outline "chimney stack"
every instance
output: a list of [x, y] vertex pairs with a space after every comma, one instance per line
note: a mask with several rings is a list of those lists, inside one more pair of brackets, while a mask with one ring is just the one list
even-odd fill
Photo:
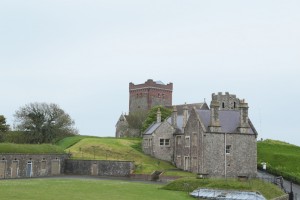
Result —
[[210, 118], [210, 124], [209, 128], [211, 132], [220, 132], [220, 128], [219, 113], [219, 108], [220, 106], [218, 101], [216, 100], [212, 100], [210, 106], [211, 115]]
[[184, 129], [186, 125], [188, 118], [188, 106], [186, 104], [186, 102], [183, 108], [183, 127], [182, 128]]
[[160, 108], [158, 108], [157, 113], [157, 123], [161, 123], [161, 113]]
[[177, 126], [177, 109], [175, 105], [173, 108], [171, 120], [172, 120], [172, 125], [175, 129]]
[[249, 129], [248, 116], [248, 112], [249, 106], [248, 108], [248, 103], [246, 103], [244, 99], [242, 100], [241, 100], [239, 105], [240, 113], [240, 127], [238, 129], [240, 133], [248, 133]]

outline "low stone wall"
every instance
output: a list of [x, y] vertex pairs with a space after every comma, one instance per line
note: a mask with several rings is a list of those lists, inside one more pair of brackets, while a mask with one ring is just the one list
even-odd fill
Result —
[[0, 179], [19, 178], [23, 178], [53, 176], [61, 174], [64, 170], [64, 160], [70, 156], [67, 154], [16, 154], [0, 153]]
[[134, 163], [130, 161], [118, 161], [96, 160], [71, 160], [69, 159], [65, 161], [65, 167], [64, 172], [65, 174], [84, 175], [105, 176], [123, 176], [121, 177], [130, 176], [134, 169]]

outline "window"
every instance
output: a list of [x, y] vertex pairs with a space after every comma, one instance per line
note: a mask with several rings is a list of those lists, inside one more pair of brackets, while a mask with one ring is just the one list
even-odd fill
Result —
[[236, 102], [234, 102], [234, 108], [236, 108]]
[[185, 147], [190, 147], [190, 136], [185, 136]]
[[164, 139], [160, 139], [160, 146], [163, 146], [164, 144]]
[[170, 146], [170, 139], [160, 139], [160, 146]]
[[165, 146], [170, 146], [170, 139], [165, 139]]
[[225, 104], [226, 103], [222, 102], [222, 108], [225, 108]]
[[177, 136], [177, 145], [181, 145], [181, 136]]
[[226, 145], [226, 154], [230, 154], [231, 152], [231, 145]]
[[160, 94], [158, 92], [158, 98], [160, 98]]
[[149, 139], [144, 139], [144, 147], [148, 147], [149, 145]]
[[193, 133], [192, 142], [192, 146], [197, 146], [197, 134], [195, 133]]

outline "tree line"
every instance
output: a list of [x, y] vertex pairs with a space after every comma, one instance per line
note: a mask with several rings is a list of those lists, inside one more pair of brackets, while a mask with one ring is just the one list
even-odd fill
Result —
[[7, 124], [6, 119], [3, 115], [0, 115], [0, 141], [5, 142], [28, 143], [51, 143], [63, 138], [67, 136], [75, 135], [79, 134], [76, 128], [74, 128], [75, 123], [73, 119], [62, 109], [56, 104], [52, 103], [49, 104], [45, 103], [31, 103], [21, 107], [15, 112], [14, 117], [14, 129], [12, 132], [10, 125]]

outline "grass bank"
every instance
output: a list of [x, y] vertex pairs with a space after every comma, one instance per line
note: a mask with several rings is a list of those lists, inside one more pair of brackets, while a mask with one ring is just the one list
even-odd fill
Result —
[[0, 187], [1, 193], [1, 199], [10, 200], [38, 200], [42, 199], [45, 200], [66, 200], [70, 199], [75, 200], [80, 200], [84, 199], [93, 200], [105, 199], [116, 200], [131, 200], [135, 199], [152, 200], [171, 200], [175, 199], [188, 200], [194, 199], [184, 192], [176, 191], [161, 190], [161, 185], [141, 183], [139, 182], [114, 181], [104, 180], [91, 180], [69, 179], [32, 179], [30, 180], [9, 180], [1, 181]]
[[198, 188], [207, 188], [218, 189], [233, 190], [252, 191], [261, 193], [265, 198], [270, 199], [284, 195], [284, 192], [279, 189], [278, 187], [270, 183], [267, 183], [257, 179], [252, 179], [245, 181], [239, 181], [236, 179], [204, 179], [186, 178], [182, 178], [184, 179], [179, 179], [174, 181], [163, 187], [163, 189], [169, 190], [190, 192]]
[[274, 140], [264, 140], [266, 141], [261, 141], [257, 143], [258, 157], [258, 168], [261, 168], [261, 163], [266, 161], [267, 165], [267, 171], [273, 174], [282, 176], [287, 179], [291, 180], [297, 183], [300, 183], [300, 169], [299, 165], [300, 161], [300, 147], [283, 142]]
[[31, 153], [35, 154], [52, 153], [65, 153], [63, 148], [60, 147], [56, 145], [48, 144], [23, 144], [5, 143], [0, 143], [0, 153]]
[[73, 159], [83, 159], [90, 160], [88, 159], [105, 160], [124, 160], [135, 161], [136, 169], [135, 173], [140, 174], [148, 174], [156, 170], [165, 171], [165, 175], [176, 176], [195, 176], [194, 174], [186, 172], [175, 170], [176, 168], [168, 162], [159, 160], [144, 154], [141, 150], [141, 138], [131, 138], [121, 139], [111, 138], [83, 138], [78, 142], [65, 150], [71, 153]]

